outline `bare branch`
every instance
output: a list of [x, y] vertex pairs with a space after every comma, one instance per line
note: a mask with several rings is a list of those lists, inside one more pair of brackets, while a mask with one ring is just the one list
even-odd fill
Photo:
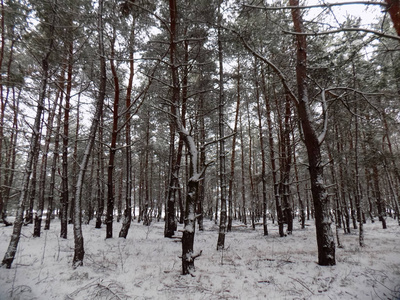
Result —
[[393, 35], [389, 34], [386, 34], [382, 32], [374, 30], [362, 28], [342, 28], [334, 30], [319, 32], [299, 32], [285, 31], [285, 30], [282, 32], [286, 34], [299, 35], [314, 36], [325, 35], [343, 32], [364, 32], [374, 34], [380, 37], [383, 37], [393, 39], [400, 41], [400, 36]]
[[298, 9], [321, 8], [329, 8], [334, 6], [355, 5], [359, 4], [362, 5], [378, 5], [386, 8], [387, 7], [386, 3], [382, 2], [370, 1], [351, 1], [347, 2], [325, 3], [313, 5], [295, 6], [262, 6], [246, 5], [242, 5], [245, 7], [257, 9], [270, 10], [279, 10]]

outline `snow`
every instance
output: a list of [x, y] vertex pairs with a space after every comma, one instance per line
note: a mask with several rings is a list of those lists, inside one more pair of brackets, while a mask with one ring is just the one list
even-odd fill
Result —
[[[199, 299], [400, 299], [400, 226], [392, 219], [387, 219], [388, 229], [383, 230], [379, 222], [365, 224], [365, 248], [358, 247], [358, 232], [354, 230], [346, 236], [340, 231], [340, 238], [344, 248], [336, 248], [337, 265], [328, 267], [317, 266], [317, 247], [313, 222], [308, 220], [306, 229], [302, 230], [296, 221], [294, 233], [283, 238], [279, 238], [277, 225], [268, 223], [270, 236], [264, 237], [262, 226], [257, 226], [255, 231], [235, 221], [232, 232], [226, 234], [226, 250], [216, 251], [218, 228], [213, 222], [205, 220], [205, 232], [196, 231], [194, 248], [203, 250], [202, 255], [195, 260], [195, 277], [181, 275], [181, 244], [174, 239], [163, 238], [164, 222], [153, 223], [147, 227], [134, 221], [127, 239], [117, 238], [105, 239], [105, 229], [94, 229], [94, 223], [83, 226], [85, 252], [84, 267], [72, 269], [73, 247], [73, 227], [69, 225], [69, 236], [67, 240], [59, 238], [60, 225], [57, 219], [52, 222], [51, 230], [43, 232], [40, 238], [32, 238], [33, 226], [24, 226], [16, 258], [11, 269], [0, 268], [0, 299]], [[0, 227], [0, 255], [4, 256], [12, 231], [12, 227]], [[121, 224], [114, 224], [114, 236], [118, 236]]]

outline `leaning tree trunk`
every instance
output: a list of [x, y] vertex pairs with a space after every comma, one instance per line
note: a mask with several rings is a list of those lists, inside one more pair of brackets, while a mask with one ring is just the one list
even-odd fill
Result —
[[90, 127], [89, 136], [83, 156], [79, 166], [79, 170], [76, 183], [74, 215], [74, 248], [73, 267], [75, 268], [83, 265], [84, 251], [84, 242], [82, 232], [82, 209], [81, 209], [83, 181], [86, 170], [92, 149], [95, 142], [96, 133], [100, 123], [106, 91], [106, 84], [107, 80], [106, 73], [106, 67], [103, 34], [103, 0], [100, 0], [98, 10], [99, 45], [100, 67], [100, 77], [99, 92], [95, 108], [95, 113]]
[[[297, 108], [304, 136], [304, 142], [306, 146], [308, 158], [311, 188], [314, 206], [316, 230], [318, 249], [318, 265], [335, 265], [335, 244], [333, 234], [331, 228], [331, 224], [328, 194], [325, 187], [324, 182], [323, 162], [321, 152], [321, 144], [323, 140], [323, 135], [318, 137], [315, 130], [312, 125], [312, 116], [308, 97], [307, 84], [307, 47], [306, 36], [302, 35], [303, 30], [303, 26], [300, 9], [296, 8], [291, 10], [295, 30], [300, 35], [296, 35], [297, 47], [297, 56], [296, 73], [298, 96]], [[290, 6], [299, 6], [299, 0], [289, 0]]]
[[[44, 102], [46, 94], [49, 76], [49, 64], [50, 56], [53, 50], [55, 26], [55, 14], [53, 14], [52, 21], [49, 25], [49, 31], [47, 52], [46, 53], [42, 60], [42, 76], [38, 102], [37, 103], [36, 115], [33, 124], [29, 150], [25, 166], [25, 171], [22, 180], [22, 189], [20, 194], [18, 206], [11, 239], [7, 250], [1, 264], [2, 267], [11, 268], [17, 249], [21, 233], [25, 203], [27, 197], [34, 158], [39, 150], [39, 139], [42, 114], [44, 110]], [[57, 1], [56, 0], [54, 4], [55, 6]]]

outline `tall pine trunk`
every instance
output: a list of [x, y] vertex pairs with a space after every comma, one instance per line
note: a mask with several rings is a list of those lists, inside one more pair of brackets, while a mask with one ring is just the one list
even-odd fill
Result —
[[263, 132], [262, 119], [263, 115], [260, 100], [260, 96], [259, 79], [257, 73], [258, 68], [257, 67], [257, 59], [255, 58], [255, 77], [256, 95], [257, 105], [258, 127], [260, 144], [261, 160], [261, 172], [262, 194], [262, 206], [263, 228], [263, 232], [264, 236], [268, 235], [267, 218], [268, 203], [267, 198], [267, 189], [266, 166], [266, 158], [264, 144], [264, 136]]
[[94, 143], [95, 143], [96, 133], [99, 127], [101, 117], [103, 110], [103, 104], [105, 99], [107, 78], [106, 75], [106, 67], [104, 46], [103, 33], [103, 0], [100, 0], [98, 10], [98, 21], [99, 35], [98, 39], [99, 45], [100, 73], [99, 93], [96, 101], [95, 110], [89, 133], [89, 138], [86, 145], [82, 159], [79, 165], [79, 170], [77, 178], [75, 195], [74, 220], [73, 222], [74, 226], [74, 248], [73, 267], [75, 268], [83, 265], [84, 253], [84, 241], [82, 231], [82, 192], [84, 177]]
[[228, 189], [228, 219], [227, 232], [231, 231], [232, 227], [233, 209], [233, 187], [235, 172], [235, 167], [236, 145], [236, 141], [238, 125], [240, 102], [241, 97], [240, 96], [240, 64], [238, 59], [237, 82], [236, 108], [235, 113], [234, 130], [234, 134], [232, 140], [232, 150], [230, 166], [231, 167], [230, 171], [230, 175]]
[[[296, 35], [297, 51], [296, 77], [297, 81], [298, 97], [297, 108], [304, 136], [304, 141], [307, 151], [309, 166], [311, 189], [314, 206], [316, 230], [318, 250], [318, 265], [335, 265], [335, 244], [331, 227], [329, 201], [328, 194], [325, 187], [324, 180], [323, 164], [321, 152], [321, 141], [322, 136], [318, 137], [312, 123], [312, 117], [308, 95], [307, 87], [307, 47], [306, 36], [300, 34]], [[291, 10], [295, 31], [299, 33], [303, 32], [303, 24], [299, 7]], [[289, 0], [290, 6], [299, 6], [299, 0]]]
[[[217, 245], [217, 250], [223, 250], [225, 247], [226, 219], [227, 219], [226, 192], [227, 185], [226, 184], [226, 162], [225, 145], [224, 114], [225, 116], [224, 107], [224, 87], [223, 58], [223, 50], [221, 38], [221, 29], [219, 25], [217, 30], [218, 34], [218, 50], [219, 72], [219, 140], [219, 169], [220, 191], [220, 200], [221, 204], [220, 209], [220, 221], [218, 238]], [[221, 3], [218, 7], [218, 21], [220, 26], [222, 16], [220, 13], [220, 9]]]
[[112, 238], [113, 234], [113, 217], [115, 197], [114, 180], [114, 168], [116, 152], [117, 139], [118, 135], [119, 105], [120, 92], [119, 85], [119, 80], [115, 66], [114, 61], [115, 50], [114, 50], [116, 35], [115, 28], [114, 30], [114, 35], [111, 42], [111, 55], [110, 62], [114, 85], [114, 100], [112, 112], [113, 114], [113, 123], [112, 128], [110, 148], [108, 165], [107, 172], [107, 201], [106, 224], [106, 238]]
[[126, 238], [132, 221], [132, 158], [131, 135], [131, 115], [130, 111], [131, 107], [131, 95], [133, 86], [134, 70], [134, 48], [133, 43], [135, 35], [135, 24], [133, 24], [131, 30], [130, 38], [129, 69], [129, 79], [126, 93], [125, 106], [126, 110], [125, 119], [125, 141], [126, 145], [125, 152], [125, 178], [126, 182], [125, 189], [125, 207], [121, 231], [120, 229], [119, 237]]

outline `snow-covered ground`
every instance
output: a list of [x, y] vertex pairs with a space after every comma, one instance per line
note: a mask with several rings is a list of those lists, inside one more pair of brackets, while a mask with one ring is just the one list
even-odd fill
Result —
[[[264, 238], [261, 225], [255, 231], [236, 222], [233, 232], [226, 234], [226, 251], [216, 251], [218, 227], [208, 220], [205, 232], [196, 232], [195, 251], [203, 250], [202, 255], [195, 260], [196, 271], [195, 276], [182, 276], [180, 260], [181, 244], [175, 240], [163, 238], [163, 221], [147, 227], [134, 221], [126, 240], [117, 237], [121, 225], [115, 222], [113, 239], [105, 239], [105, 229], [94, 229], [94, 223], [83, 226], [86, 253], [83, 267], [74, 270], [71, 265], [74, 245], [71, 224], [69, 228], [69, 237], [66, 241], [59, 238], [59, 222], [56, 218], [52, 223], [50, 231], [44, 231], [41, 238], [32, 238], [32, 225], [24, 227], [16, 258], [11, 269], [0, 268], [0, 299], [139, 299], [339, 299], [400, 299], [400, 228], [394, 220], [388, 219], [388, 229], [382, 230], [380, 222], [365, 224], [365, 239], [366, 247], [361, 249], [358, 245], [357, 231], [350, 235], [339, 234], [344, 247], [336, 250], [337, 266], [323, 267], [317, 265], [317, 251], [313, 221], [308, 221], [306, 229], [301, 230], [296, 221], [294, 234], [281, 239], [278, 235], [277, 226], [269, 223], [270, 235]], [[0, 254], [2, 259], [8, 245], [12, 227], [0, 227]]]

